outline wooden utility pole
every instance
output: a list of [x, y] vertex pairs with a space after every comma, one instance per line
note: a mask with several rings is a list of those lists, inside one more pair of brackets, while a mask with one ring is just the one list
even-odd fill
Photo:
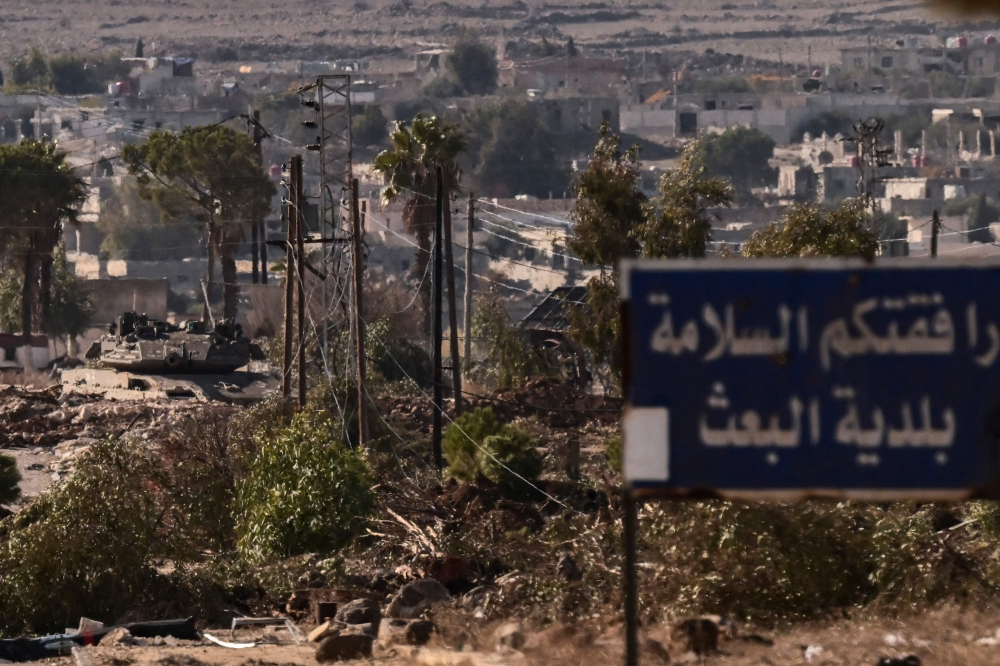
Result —
[[454, 257], [452, 239], [452, 227], [450, 185], [450, 175], [447, 170], [443, 170], [445, 175], [444, 197], [443, 241], [445, 247], [446, 275], [448, 291], [450, 339], [450, 347], [452, 367], [452, 384], [454, 396], [455, 414], [461, 414], [461, 365], [458, 341], [458, 325], [454, 269]]
[[468, 205], [465, 270], [464, 323], [464, 353], [466, 365], [471, 363], [471, 335], [473, 274], [472, 276], [474, 215], [474, 197], [470, 191]]
[[305, 273], [304, 230], [304, 207], [305, 199], [303, 191], [303, 161], [301, 156], [295, 156], [292, 161], [297, 173], [295, 198], [296, 222], [296, 237], [297, 311], [298, 365], [298, 409], [302, 409], [306, 406], [307, 380], [305, 334], [305, 289], [304, 285]]
[[366, 382], [366, 357], [365, 346], [366, 326], [363, 316], [363, 273], [364, 269], [363, 242], [364, 232], [359, 207], [359, 179], [353, 179], [351, 184], [352, 252], [354, 283], [354, 320], [356, 347], [356, 363], [358, 402], [359, 442], [362, 447], [369, 443], [369, 437]]
[[[251, 227], [252, 273], [252, 284], [259, 284], [259, 277], [258, 264], [260, 255], [259, 251], [261, 243], [260, 234], [261, 220], [251, 220]], [[253, 110], [253, 142], [260, 162], [263, 167], [262, 145], [263, 133], [260, 124], [260, 114], [259, 110]]]
[[433, 387], [433, 419], [432, 442], [435, 463], [439, 471], [443, 469], [442, 444], [442, 364], [441, 353], [442, 331], [442, 239], [444, 210], [443, 170], [439, 165], [436, 172], [436, 228], [434, 238], [432, 284], [432, 337]]
[[934, 210], [932, 214], [932, 220], [930, 256], [933, 258], [937, 256], [938, 244], [938, 238], [940, 226], [939, 214], [937, 210]]
[[297, 175], [293, 157], [293, 162], [290, 168], [289, 178], [287, 191], [288, 195], [286, 209], [286, 254], [283, 341], [282, 390], [283, 411], [288, 418], [291, 414], [291, 372], [292, 368], [293, 330], [294, 276], [293, 272], [296, 230], [298, 215], [296, 208], [297, 200], [295, 194], [298, 188]]

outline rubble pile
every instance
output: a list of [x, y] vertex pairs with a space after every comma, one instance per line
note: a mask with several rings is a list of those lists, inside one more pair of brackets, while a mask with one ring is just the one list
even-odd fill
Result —
[[106, 437], [127, 435], [149, 441], [154, 441], [192, 421], [198, 411], [204, 409], [204, 404], [193, 401], [123, 402], [77, 395], [62, 395], [58, 385], [37, 390], [14, 385], [0, 385], [0, 449], [29, 449], [34, 453], [56, 457], [46, 464], [55, 482], [72, 470], [74, 460], [91, 446]]

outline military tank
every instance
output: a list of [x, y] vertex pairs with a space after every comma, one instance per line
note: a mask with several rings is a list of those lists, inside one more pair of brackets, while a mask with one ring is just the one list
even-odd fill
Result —
[[165, 398], [189, 398], [247, 403], [257, 402], [277, 387], [278, 381], [267, 372], [237, 371], [255, 361], [267, 360], [262, 350], [243, 335], [239, 325], [229, 320], [211, 324], [196, 320], [173, 324], [133, 312], [125, 312], [108, 326], [108, 332], [93, 343], [87, 353], [88, 367], [62, 372], [63, 392], [102, 395], [119, 400], [143, 400]]

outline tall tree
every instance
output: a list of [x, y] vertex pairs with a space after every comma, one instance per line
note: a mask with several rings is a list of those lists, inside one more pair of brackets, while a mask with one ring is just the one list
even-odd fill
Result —
[[[377, 155], [372, 169], [383, 177], [386, 186], [381, 195], [388, 202], [404, 198], [403, 221], [406, 231], [416, 238], [418, 247], [414, 264], [413, 274], [419, 281], [426, 272], [430, 259], [431, 239], [436, 219], [436, 169], [439, 165], [444, 169], [448, 186], [445, 197], [458, 190], [456, 158], [466, 147], [466, 140], [454, 124], [446, 122], [435, 116], [426, 117], [417, 113], [409, 127], [397, 120], [390, 135], [392, 147]], [[425, 334], [430, 334], [430, 280], [422, 280], [421, 296], [425, 314], [424, 321]], [[446, 210], [450, 207], [446, 200]]]
[[993, 233], [990, 228], [990, 224], [1000, 220], [1000, 210], [994, 202], [988, 200], [985, 193], [981, 193], [979, 197], [969, 206], [969, 210], [967, 224], [969, 232], [967, 238], [969, 242], [991, 243], [994, 239]]
[[569, 163], [559, 164], [556, 157], [554, 136], [543, 121], [538, 106], [516, 98], [506, 98], [495, 103], [480, 105], [466, 114], [461, 123], [469, 139], [468, 161], [472, 178], [472, 189], [487, 196], [510, 197], [516, 194], [528, 194], [544, 198], [555, 192], [564, 192], [569, 183]]
[[77, 210], [85, 198], [84, 185], [66, 161], [66, 153], [60, 151], [54, 143], [26, 140], [17, 144], [0, 146], [0, 230], [0, 251], [10, 259], [21, 259], [21, 332], [28, 344], [33, 330], [47, 330], [49, 320], [53, 255], [60, 238], [63, 224], [77, 224]]
[[841, 207], [832, 211], [827, 211], [810, 204], [794, 207], [784, 214], [782, 219], [752, 234], [743, 249], [743, 255], [747, 257], [790, 257], [829, 256], [874, 258], [879, 246], [878, 236], [870, 230], [870, 217], [863, 198], [852, 198], [845, 201]]
[[208, 258], [206, 277], [208, 283], [214, 282], [214, 259], [219, 258], [224, 286], [224, 318], [235, 318], [237, 308], [237, 276], [235, 256], [244, 238], [246, 225], [253, 220], [261, 219], [269, 212], [275, 187], [269, 179], [251, 139], [241, 132], [222, 124], [184, 129], [180, 134], [155, 130], [143, 144], [125, 145], [122, 155], [131, 173], [136, 175], [141, 195], [151, 198], [171, 217], [191, 217], [204, 227]]
[[776, 180], [776, 171], [768, 164], [773, 155], [776, 142], [762, 130], [738, 127], [716, 134], [707, 135], [698, 142], [698, 157], [710, 176], [727, 178], [742, 198], [749, 197], [752, 187], [770, 184]]
[[498, 74], [498, 66], [496, 56], [493, 49], [478, 40], [477, 36], [473, 33], [464, 33], [448, 53], [446, 57], [446, 64], [464, 90], [471, 95], [482, 95], [491, 93], [497, 88]]
[[592, 157], [576, 182], [577, 202], [573, 212], [573, 234], [567, 244], [585, 263], [597, 266], [601, 273], [587, 282], [587, 308], [570, 310], [570, 333], [588, 351], [596, 363], [608, 367], [614, 380], [619, 381], [621, 370], [621, 332], [617, 298], [618, 288], [617, 264], [622, 258], [642, 257], [703, 257], [711, 237], [710, 208], [730, 205], [733, 194], [731, 187], [722, 179], [709, 177], [699, 157], [700, 141], [689, 144], [675, 169], [662, 175], [656, 196], [650, 202], [639, 188], [641, 167], [637, 145], [622, 153], [620, 140], [604, 123]]

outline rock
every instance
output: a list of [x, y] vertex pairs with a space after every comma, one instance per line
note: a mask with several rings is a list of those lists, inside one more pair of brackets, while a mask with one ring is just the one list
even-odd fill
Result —
[[379, 605], [376, 601], [369, 599], [357, 599], [350, 602], [339, 609], [335, 617], [337, 621], [352, 625], [372, 623], [377, 626], [382, 618]]
[[134, 639], [128, 630], [122, 627], [118, 627], [111, 630], [100, 639], [99, 644], [108, 645], [128, 645], [132, 644]]
[[671, 659], [669, 652], [660, 641], [650, 638], [646, 638], [643, 642], [642, 646], [645, 653], [651, 656], [655, 659], [663, 663], [670, 663]]
[[72, 421], [75, 423], [82, 423], [89, 420], [94, 416], [95, 410], [94, 406], [90, 404], [84, 404], [79, 409], [76, 417]]
[[426, 620], [413, 620], [385, 618], [381, 621], [378, 632], [378, 638], [383, 647], [395, 644], [402, 644], [418, 646], [426, 645], [436, 628], [433, 622]]
[[70, 420], [71, 416], [64, 410], [60, 409], [53, 412], [48, 415], [49, 419], [59, 424], [64, 424]]
[[163, 636], [163, 644], [168, 647], [176, 647], [180, 645], [181, 641], [173, 636]]
[[921, 666], [921, 660], [915, 655], [910, 655], [901, 658], [885, 657], [881, 658], [877, 663], [877, 666]]
[[313, 629], [307, 636], [307, 641], [315, 643], [319, 642], [331, 632], [332, 627], [331, 622], [327, 621]]
[[578, 567], [573, 557], [568, 553], [564, 553], [560, 558], [557, 565], [557, 572], [560, 577], [567, 581], [576, 581], [582, 579], [582, 573]]
[[357, 633], [359, 634], [341, 634], [325, 637], [317, 647], [315, 657], [318, 662], [336, 661], [366, 658], [371, 657], [374, 638], [370, 635]]
[[675, 624], [672, 634], [674, 640], [683, 643], [685, 651], [694, 652], [697, 656], [717, 652], [720, 630], [719, 626], [713, 619], [705, 617], [687, 619]]
[[363, 623], [359, 624], [343, 625], [339, 633], [342, 635], [351, 634], [362, 634], [376, 637], [378, 632], [378, 625], [371, 623]]
[[496, 651], [501, 652], [508, 650], [519, 650], [525, 645], [526, 639], [519, 622], [511, 621], [501, 625], [494, 631], [493, 638]]
[[436, 603], [450, 599], [450, 593], [441, 583], [433, 579], [420, 579], [404, 585], [390, 603], [385, 614], [393, 618], [414, 619]]

